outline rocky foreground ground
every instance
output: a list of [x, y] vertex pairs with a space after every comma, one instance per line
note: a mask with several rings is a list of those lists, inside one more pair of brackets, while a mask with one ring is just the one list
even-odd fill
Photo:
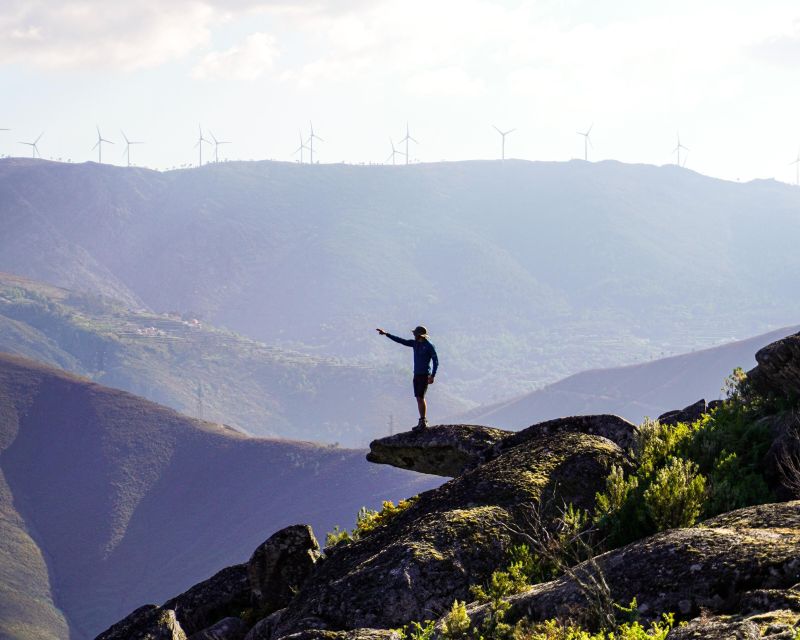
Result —
[[[441, 621], [455, 600], [472, 602], [471, 585], [484, 584], [506, 560], [509, 548], [523, 537], [550, 530], [563, 514], [562, 504], [590, 510], [613, 468], [626, 469], [634, 465], [630, 451], [637, 428], [619, 417], [603, 415], [561, 418], [514, 433], [480, 426], [450, 425], [400, 434], [371, 443], [369, 461], [453, 478], [439, 488], [424, 493], [388, 520], [349, 542], [321, 550], [310, 528], [301, 524], [277, 532], [256, 549], [249, 562], [226, 569], [162, 605], [146, 605], [98, 636], [98, 640], [164, 639], [175, 640], [364, 640], [397, 637], [397, 629], [412, 621], [440, 620], [434, 633], [442, 633]], [[672, 629], [667, 638], [797, 638], [800, 627], [800, 501], [791, 499], [791, 486], [776, 493], [788, 500], [734, 510], [688, 527], [669, 529], [592, 557], [559, 576], [507, 597], [506, 622], [586, 618], [595, 605], [585, 586], [586, 576], [601, 575], [614, 602], [626, 604], [636, 598], [637, 614], [645, 621], [670, 611], [687, 624]], [[748, 375], [759, 392], [780, 399], [781, 419], [775, 421], [775, 441], [763, 462], [768, 477], [787, 436], [785, 407], [795, 406], [800, 390], [800, 333], [773, 344], [757, 354], [758, 367]], [[693, 420], [711, 409], [702, 402], [661, 417], [666, 425]], [[466, 607], [473, 622], [490, 615], [488, 604], [473, 602]], [[531, 510], [536, 512], [536, 527], [531, 528]]]

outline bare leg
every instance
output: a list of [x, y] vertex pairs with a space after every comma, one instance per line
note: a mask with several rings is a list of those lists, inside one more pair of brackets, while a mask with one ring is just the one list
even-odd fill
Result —
[[416, 397], [419, 413], [421, 419], [426, 419], [426, 411], [427, 407], [425, 398]]

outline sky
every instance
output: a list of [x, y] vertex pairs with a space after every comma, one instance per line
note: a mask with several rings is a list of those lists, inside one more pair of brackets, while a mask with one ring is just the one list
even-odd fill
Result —
[[[131, 148], [132, 164], [162, 169], [199, 163], [198, 130], [230, 143], [219, 147], [220, 160], [274, 159], [290, 162], [313, 121], [316, 162], [385, 163], [409, 125], [411, 162], [499, 158], [501, 150], [500, 130], [515, 129], [506, 139], [506, 157], [534, 160], [564, 161], [584, 156], [584, 139], [576, 132], [591, 129], [589, 159], [662, 165], [672, 162], [679, 134], [686, 168], [729, 180], [768, 178], [795, 182], [794, 160], [800, 157], [800, 4], [796, 0], [726, 1], [574, 0], [187, 0], [115, 2], [104, 0], [0, 0], [0, 129], [0, 155], [30, 155], [30, 148], [18, 143], [40, 137], [41, 157], [82, 162], [97, 159], [96, 126], [113, 144], [103, 145], [103, 162], [126, 164], [124, 137], [145, 143]], [[214, 146], [203, 144], [203, 162], [213, 158]]]

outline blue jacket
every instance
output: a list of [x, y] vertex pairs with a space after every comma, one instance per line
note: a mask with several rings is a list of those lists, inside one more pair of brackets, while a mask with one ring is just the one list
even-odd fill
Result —
[[[414, 375], [430, 375], [435, 376], [438, 368], [438, 357], [434, 345], [427, 340], [419, 341], [412, 339], [405, 339], [386, 333], [388, 338], [400, 344], [407, 346], [412, 347], [414, 352]], [[430, 364], [432, 360], [433, 366], [432, 371]]]

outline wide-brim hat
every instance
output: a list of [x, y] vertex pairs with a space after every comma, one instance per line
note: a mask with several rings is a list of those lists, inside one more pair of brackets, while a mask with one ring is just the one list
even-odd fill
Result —
[[427, 331], [427, 330], [424, 326], [420, 325], [413, 329], [412, 332], [415, 336], [425, 338], [427, 339], [429, 337]]

